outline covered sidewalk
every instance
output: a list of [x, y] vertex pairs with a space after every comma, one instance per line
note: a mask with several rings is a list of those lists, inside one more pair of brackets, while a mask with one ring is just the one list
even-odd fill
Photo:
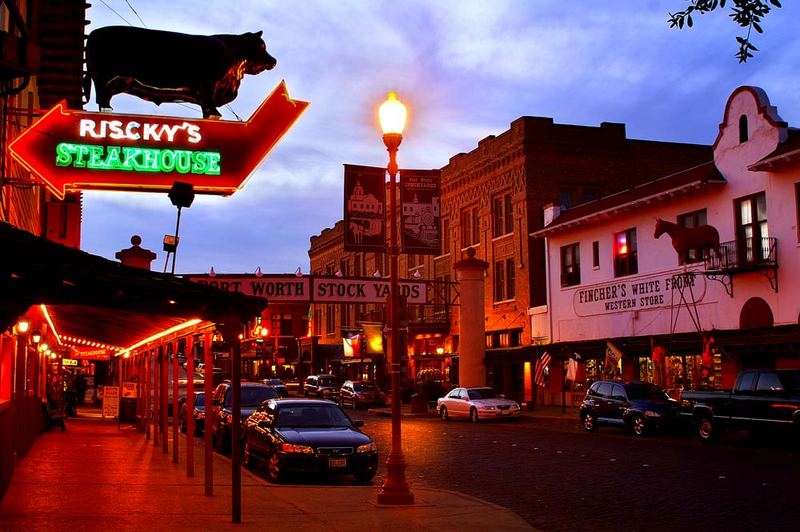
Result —
[[[214, 496], [204, 496], [202, 452], [195, 453], [196, 477], [185, 476], [186, 453], [181, 453], [180, 463], [175, 463], [154, 444], [131, 426], [100, 418], [99, 410], [83, 407], [76, 418], [68, 419], [66, 433], [51, 429], [38, 438], [30, 452], [17, 466], [8, 490], [0, 503], [0, 530], [96, 531], [115, 530], [202, 530], [243, 529], [352, 531], [359, 530], [409, 531], [484, 530], [532, 530], [527, 523], [507, 509], [459, 493], [414, 487], [417, 502], [412, 506], [380, 506], [375, 502], [378, 486], [275, 486], [246, 470], [242, 470], [242, 524], [231, 523], [231, 461], [215, 453], [213, 470], [215, 490]], [[185, 445], [185, 435], [180, 435], [180, 446]]]

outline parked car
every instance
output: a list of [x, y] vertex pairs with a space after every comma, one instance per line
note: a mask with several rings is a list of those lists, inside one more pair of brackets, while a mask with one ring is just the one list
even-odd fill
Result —
[[800, 432], [800, 369], [786, 369], [772, 370], [763, 369], [740, 371], [732, 390], [697, 391], [687, 390], [681, 394], [680, 409], [680, 416], [682, 420], [693, 425], [697, 436], [702, 443], [712, 443], [717, 441], [723, 431], [746, 429], [756, 433], [763, 430], [790, 428]]
[[445, 396], [437, 400], [436, 407], [441, 419], [446, 421], [453, 417], [467, 417], [474, 423], [482, 419], [503, 418], [515, 418], [521, 415], [520, 405], [514, 401], [497, 394], [491, 387], [459, 387], [452, 390]]
[[283, 481], [292, 473], [314, 473], [319, 475], [338, 474], [353, 474], [359, 482], [369, 482], [376, 474], [378, 463], [378, 453], [376, 445], [370, 437], [359, 430], [363, 425], [363, 421], [352, 421], [338, 404], [326, 400], [310, 399], [265, 400], [246, 421], [244, 427], [244, 462], [247, 467], [258, 468], [261, 459], [266, 460], [269, 479], [276, 483]]
[[589, 388], [579, 410], [579, 416], [586, 431], [593, 432], [602, 424], [615, 425], [629, 428], [636, 436], [641, 436], [652, 430], [676, 425], [678, 410], [678, 402], [671, 398], [657, 385], [641, 382], [596, 381]]
[[[232, 386], [229, 381], [218, 385], [214, 391], [212, 403], [210, 407], [215, 414], [212, 429], [212, 442], [215, 449], [224, 454], [230, 453], [232, 441]], [[280, 398], [278, 392], [270, 386], [260, 383], [252, 383], [242, 382], [241, 387], [241, 417], [242, 423], [264, 400]]]
[[188, 425], [187, 420], [191, 408], [191, 414], [194, 420], [194, 435], [198, 436], [203, 434], [204, 429], [205, 411], [205, 392], [195, 392], [191, 407], [187, 405], [186, 397], [181, 397], [179, 400], [181, 403], [179, 410], [179, 424], [182, 432], [186, 434]]
[[337, 377], [329, 374], [323, 374], [319, 375], [311, 375], [306, 378], [304, 389], [304, 397], [314, 397], [326, 399], [337, 400], [339, 393], [339, 386]]
[[339, 402], [342, 407], [349, 406], [355, 409], [371, 406], [385, 406], [385, 396], [383, 392], [376, 387], [374, 383], [367, 381], [356, 381], [346, 380], [343, 384], [339, 392]]
[[286, 385], [279, 379], [263, 379], [261, 382], [274, 388], [278, 393], [280, 397], [288, 397], [288, 391]]

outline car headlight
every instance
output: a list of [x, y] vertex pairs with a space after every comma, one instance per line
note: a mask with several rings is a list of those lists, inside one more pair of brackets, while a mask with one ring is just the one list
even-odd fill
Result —
[[280, 446], [281, 450], [286, 453], [303, 454], [313, 454], [313, 450], [310, 446], [301, 445], [286, 443], [282, 443]]
[[510, 405], [510, 409], [512, 410], [516, 410], [520, 409], [520, 405], [516, 403], [514, 403]]
[[494, 406], [481, 406], [480, 409], [482, 410], [486, 410], [491, 411], [496, 410], [496, 407]]
[[658, 412], [650, 410], [648, 410], [644, 412], [645, 417], [656, 418], [661, 417], [661, 414]]
[[377, 447], [375, 443], [368, 443], [370, 444], [365, 444], [358, 447], [357, 449], [357, 453], [361, 454], [362, 453], [366, 453], [377, 452]]

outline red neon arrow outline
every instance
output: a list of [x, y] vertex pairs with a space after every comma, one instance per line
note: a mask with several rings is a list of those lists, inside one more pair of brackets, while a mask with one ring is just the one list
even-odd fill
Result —
[[[152, 192], [169, 190], [175, 180], [194, 184], [196, 193], [228, 196], [241, 188], [310, 103], [291, 99], [282, 80], [246, 122], [100, 113], [68, 110], [65, 101], [60, 102], [19, 135], [9, 146], [12, 156], [62, 200], [67, 190], [134, 190]], [[78, 125], [81, 118], [97, 120], [119, 120], [125, 123], [132, 121], [173, 125], [185, 123], [200, 126], [204, 138], [191, 149], [218, 151], [222, 153], [223, 174], [216, 176], [200, 176], [175, 172], [135, 172], [123, 170], [97, 170], [55, 167], [55, 146], [62, 141], [90, 144], [139, 146], [129, 140], [83, 139], [78, 136]], [[154, 147], [145, 142], [144, 147]], [[154, 146], [163, 148], [163, 144]]]

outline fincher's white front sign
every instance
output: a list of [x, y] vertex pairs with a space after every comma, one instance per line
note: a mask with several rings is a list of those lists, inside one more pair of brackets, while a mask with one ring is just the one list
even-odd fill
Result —
[[700, 302], [706, 295], [706, 279], [702, 274], [680, 270], [674, 270], [653, 275], [642, 276], [596, 285], [579, 287], [573, 294], [573, 308], [577, 316], [586, 316], [649, 309], [681, 304], [682, 294], [687, 303]]

